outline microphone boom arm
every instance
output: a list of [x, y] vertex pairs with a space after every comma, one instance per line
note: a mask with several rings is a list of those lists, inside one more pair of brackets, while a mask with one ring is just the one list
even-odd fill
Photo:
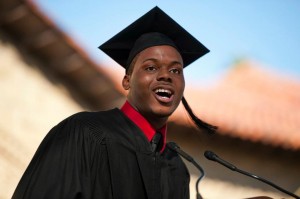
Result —
[[285, 193], [291, 196], [292, 196], [297, 199], [300, 199], [300, 197], [292, 193], [265, 179], [256, 175], [249, 173], [240, 169], [224, 160], [220, 158], [214, 153], [211, 151], [205, 151], [204, 156], [208, 159], [214, 161], [215, 161], [232, 170], [240, 173], [258, 180], [263, 182], [275, 188], [280, 191]]
[[196, 187], [196, 191], [197, 193], [196, 198], [199, 199], [203, 199], [199, 191], [198, 186], [200, 181], [204, 176], [205, 174], [203, 169], [192, 157], [182, 150], [180, 148], [176, 143], [172, 142], [171, 142], [167, 144], [168, 148], [169, 148], [174, 151], [180, 155], [188, 161], [192, 163], [200, 172], [200, 175], [198, 179], [197, 178]]

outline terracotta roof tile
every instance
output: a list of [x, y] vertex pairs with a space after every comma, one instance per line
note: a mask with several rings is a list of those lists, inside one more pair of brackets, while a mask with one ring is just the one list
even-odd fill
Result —
[[[227, 135], [256, 142], [260, 142], [289, 149], [297, 150], [300, 149], [300, 82], [288, 79], [266, 70], [262, 70], [257, 63], [249, 62], [245, 62], [233, 67], [224, 78], [215, 87], [205, 89], [187, 88], [185, 96], [196, 113], [199, 117], [208, 122], [218, 126], [221, 134]], [[181, 107], [173, 117], [174, 121], [186, 124], [187, 120], [182, 120], [183, 109]]]

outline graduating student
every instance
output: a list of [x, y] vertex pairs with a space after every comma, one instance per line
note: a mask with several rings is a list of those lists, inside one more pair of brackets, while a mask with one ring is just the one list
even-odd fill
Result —
[[120, 109], [116, 108], [111, 110], [98, 112], [82, 112], [71, 116], [54, 127], [47, 135], [42, 142], [20, 181], [12, 198], [17, 199], [41, 199], [45, 198], [58, 199], [98, 199], [189, 199], [189, 172], [178, 154], [166, 147], [167, 120], [182, 100], [191, 117], [199, 127], [209, 131], [214, 131], [215, 127], [201, 121], [194, 115], [183, 97], [185, 84], [183, 72], [183, 68], [208, 52], [206, 48], [160, 9], [155, 7], [143, 16], [101, 46], [99, 48], [127, 70], [122, 82], [123, 88], [128, 91], [127, 101]]

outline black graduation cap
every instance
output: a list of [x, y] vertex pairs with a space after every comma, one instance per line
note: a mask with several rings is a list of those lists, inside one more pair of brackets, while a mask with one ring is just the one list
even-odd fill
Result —
[[159, 8], [156, 6], [116, 35], [99, 47], [103, 51], [123, 67], [127, 69], [130, 63], [135, 56], [137, 54], [148, 47], [160, 45], [170, 45], [178, 49], [183, 59], [184, 67], [185, 67], [210, 51], [175, 21]]
[[[184, 66], [185, 67], [210, 51], [175, 21], [159, 8], [156, 6], [116, 35], [99, 47], [104, 52], [127, 70], [131, 62], [136, 55], [143, 50], [152, 46], [167, 45], [173, 46], [178, 50], [182, 57]], [[216, 127], [206, 123], [196, 117], [183, 96], [182, 101], [184, 106], [191, 118], [199, 128], [203, 128], [209, 132], [213, 133], [216, 129]]]

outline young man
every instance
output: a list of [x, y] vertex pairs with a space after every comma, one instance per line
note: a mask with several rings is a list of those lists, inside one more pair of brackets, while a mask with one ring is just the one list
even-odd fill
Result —
[[[111, 199], [144, 199], [177, 199], [189, 198], [189, 175], [188, 171], [178, 154], [166, 147], [166, 124], [169, 116], [175, 111], [183, 97], [184, 85], [183, 68], [196, 59], [209, 51], [157, 7], [156, 7], [104, 44], [100, 48], [127, 70], [122, 83], [124, 89], [128, 90], [127, 100], [121, 109], [98, 112], [84, 112], [76, 114], [66, 119], [52, 129], [44, 139], [23, 176], [12, 198], [16, 199], [27, 198], [41, 198], [92, 199], [96, 198]], [[193, 115], [191, 116], [206, 129], [214, 130], [212, 126], [202, 122]]]

